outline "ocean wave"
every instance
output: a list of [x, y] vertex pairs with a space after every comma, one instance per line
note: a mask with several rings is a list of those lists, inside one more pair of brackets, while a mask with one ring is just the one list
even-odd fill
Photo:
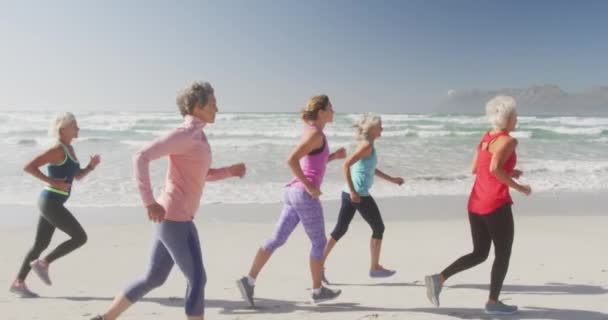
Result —
[[518, 122], [523, 123], [552, 123], [570, 126], [594, 127], [599, 126], [608, 126], [608, 117], [543, 117], [536, 117], [532, 116], [524, 117], [518, 117]]
[[38, 144], [37, 143], [36, 139], [20, 139], [16, 141], [16, 144], [21, 145], [29, 146], [34, 145]]
[[417, 176], [409, 178], [408, 180], [412, 180], [417, 181], [415, 180], [426, 181], [447, 182], [456, 181], [460, 181], [470, 179], [470, 175], [465, 175], [443, 176], [434, 176], [430, 175], [432, 176]]
[[526, 172], [533, 173], [575, 173], [588, 174], [608, 172], [608, 161], [594, 161], [572, 160], [536, 160], [521, 165]]
[[557, 134], [564, 135], [593, 135], [598, 136], [608, 131], [608, 127], [574, 127], [558, 126], [554, 127], [546, 126], [526, 126], [526, 130], [541, 130]]

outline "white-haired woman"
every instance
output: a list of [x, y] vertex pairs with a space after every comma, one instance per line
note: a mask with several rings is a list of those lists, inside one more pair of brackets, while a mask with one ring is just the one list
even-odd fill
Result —
[[[73, 114], [65, 113], [56, 117], [49, 131], [50, 134], [57, 138], [57, 144], [36, 157], [25, 165], [24, 170], [46, 184], [39, 197], [38, 204], [41, 213], [38, 223], [34, 244], [24, 259], [16, 279], [10, 287], [10, 291], [22, 297], [37, 297], [38, 295], [28, 289], [25, 283], [26, 277], [32, 268], [45, 284], [52, 285], [48, 272], [49, 264], [80, 247], [87, 241], [87, 235], [80, 224], [68, 209], [64, 205], [70, 196], [73, 179], [81, 179], [95, 169], [100, 162], [100, 155], [92, 155], [87, 166], [82, 169], [71, 144], [74, 138], [78, 137], [79, 127]], [[43, 258], [39, 258], [41, 254], [48, 246], [56, 228], [66, 233], [70, 238], [59, 245], [51, 252]], [[42, 173], [39, 167], [47, 165], [47, 174]]]
[[[215, 181], [232, 177], [242, 177], [246, 172], [245, 164], [241, 163], [221, 168], [211, 168], [212, 152], [203, 129], [208, 124], [214, 123], [216, 114], [218, 110], [212, 86], [206, 82], [194, 82], [177, 96], [177, 106], [184, 119], [183, 123], [171, 132], [147, 145], [134, 156], [135, 175], [141, 198], [150, 220], [158, 223], [157, 232], [154, 238], [148, 269], [145, 274], [130, 285], [117, 297], [106, 312], [93, 318], [99, 320], [115, 320], [133, 304], [152, 290], [162, 285], [166, 280], [175, 264], [177, 265], [187, 279], [187, 288], [185, 298], [185, 313], [189, 320], [203, 320], [206, 277], [197, 230], [193, 220], [197, 211], [206, 181]], [[149, 174], [149, 165], [151, 161], [168, 156], [168, 170], [164, 189], [158, 200], [154, 197]]]
[[[380, 116], [366, 113], [354, 126], [358, 130], [357, 138], [359, 142], [355, 152], [348, 156], [343, 165], [343, 171], [346, 181], [346, 185], [341, 195], [342, 201], [337, 223], [324, 250], [324, 262], [338, 241], [347, 231], [356, 211], [358, 211], [371, 228], [372, 232], [370, 243], [370, 253], [371, 259], [369, 276], [376, 278], [391, 277], [396, 271], [384, 268], [380, 263], [381, 246], [385, 227], [381, 215], [375, 201], [369, 192], [376, 176], [395, 184], [400, 185], [404, 182], [403, 178], [390, 176], [377, 168], [377, 155], [374, 143], [380, 137], [383, 130]], [[327, 282], [325, 276], [323, 281]]]
[[515, 149], [517, 145], [517, 140], [509, 135], [514, 130], [517, 122], [516, 103], [512, 97], [499, 95], [489, 101], [486, 105], [486, 113], [494, 129], [485, 133], [477, 148], [472, 167], [472, 173], [476, 175], [475, 181], [468, 202], [468, 213], [473, 243], [473, 252], [459, 258], [440, 273], [425, 277], [428, 298], [435, 306], [439, 306], [439, 296], [443, 283], [451, 276], [480, 264], [487, 259], [492, 242], [494, 243], [495, 259], [492, 268], [489, 298], [485, 306], [486, 313], [495, 314], [511, 314], [517, 312], [517, 306], [507, 305], [498, 300], [502, 285], [508, 269], [514, 234], [514, 226], [511, 206], [513, 202], [509, 193], [509, 187], [529, 196], [531, 191], [530, 186], [514, 181], [523, 173], [515, 168], [517, 160]]

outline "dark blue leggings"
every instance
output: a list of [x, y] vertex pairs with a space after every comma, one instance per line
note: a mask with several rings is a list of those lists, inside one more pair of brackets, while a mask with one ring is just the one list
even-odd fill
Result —
[[206, 275], [202, 259], [200, 244], [196, 227], [192, 221], [182, 222], [164, 220], [158, 225], [157, 234], [152, 249], [149, 268], [145, 276], [131, 284], [125, 291], [125, 295], [129, 301], [136, 302], [153, 289], [162, 285], [166, 280], [174, 264], [178, 266], [187, 279], [187, 287], [185, 303], [185, 311], [188, 316], [201, 316], [204, 312], [204, 289], [206, 282]]
[[360, 196], [361, 201], [357, 203], [352, 202], [348, 193], [342, 191], [342, 202], [337, 223], [331, 234], [332, 238], [337, 241], [347, 232], [349, 225], [353, 218], [356, 211], [359, 211], [364, 220], [369, 224], [372, 229], [372, 238], [382, 240], [385, 227], [377, 205], [372, 196]]

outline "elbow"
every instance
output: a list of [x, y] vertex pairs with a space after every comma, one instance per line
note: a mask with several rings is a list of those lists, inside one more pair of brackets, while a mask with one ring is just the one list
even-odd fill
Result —
[[295, 158], [291, 156], [287, 158], [285, 163], [286, 163], [288, 167], [293, 167], [296, 163], [297, 162]]
[[144, 164], [148, 162], [148, 160], [144, 153], [141, 151], [140, 151], [133, 155], [132, 160], [133, 165], [137, 168]]
[[32, 167], [31, 163], [26, 164], [23, 168], [23, 171], [27, 173], [30, 173], [30, 175], [33, 171], [33, 165]]
[[350, 161], [345, 161], [342, 166], [343, 167], [343, 171], [345, 171], [345, 172], [350, 170], [351, 165], [352, 165]]

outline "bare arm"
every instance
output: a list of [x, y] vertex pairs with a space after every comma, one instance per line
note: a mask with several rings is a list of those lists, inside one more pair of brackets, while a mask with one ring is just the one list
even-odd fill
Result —
[[60, 146], [56, 146], [49, 149], [43, 153], [37, 156], [25, 165], [23, 169], [26, 172], [55, 188], [66, 191], [71, 185], [63, 180], [51, 178], [46, 175], [40, 171], [40, 167], [50, 163], [58, 163], [64, 160], [66, 156], [62, 147]]
[[344, 147], [337, 149], [336, 151], [330, 154], [328, 158], [328, 162], [339, 159], [344, 159], [346, 156], [346, 151]]
[[96, 154], [90, 157], [89, 164], [78, 172], [75, 177], [76, 180], [80, 180], [85, 177], [96, 168], [97, 164], [98, 166], [100, 162], [100, 156]]
[[400, 177], [393, 177], [389, 175], [378, 169], [375, 169], [375, 175], [387, 181], [400, 185], [404, 183], [404, 179]]
[[531, 191], [530, 187], [526, 185], [522, 185], [513, 180], [512, 176], [505, 171], [503, 167], [506, 161], [515, 149], [517, 145], [517, 140], [511, 137], [499, 137], [489, 148], [492, 153], [492, 157], [489, 170], [496, 178], [511, 188], [523, 193], [529, 195]]
[[352, 181], [352, 177], [350, 171], [350, 167], [359, 160], [364, 157], [369, 156], [372, 152], [372, 144], [366, 141], [360, 143], [355, 151], [349, 156], [345, 159], [343, 166], [343, 173], [347, 183], [350, 193], [352, 202], [360, 202], [360, 197], [356, 192]]
[[311, 184], [306, 178], [299, 163], [300, 159], [312, 151], [321, 147], [323, 143], [323, 137], [322, 133], [311, 129], [304, 133], [300, 142], [288, 156], [287, 163], [292, 172], [304, 185], [306, 189], [313, 197], [317, 197], [320, 195], [320, 191]]

